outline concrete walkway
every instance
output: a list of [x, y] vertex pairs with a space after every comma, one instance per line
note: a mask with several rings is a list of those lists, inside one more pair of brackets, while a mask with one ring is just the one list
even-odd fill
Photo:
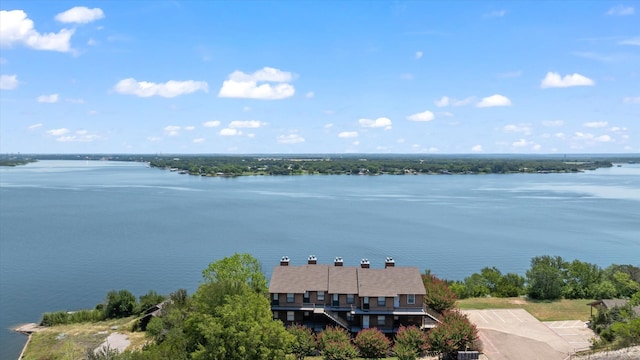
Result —
[[121, 353], [130, 345], [130, 341], [126, 335], [118, 333], [111, 333], [107, 338], [101, 345], [97, 347], [94, 351], [96, 353], [104, 349], [105, 350], [107, 349], [112, 350], [116, 349]]

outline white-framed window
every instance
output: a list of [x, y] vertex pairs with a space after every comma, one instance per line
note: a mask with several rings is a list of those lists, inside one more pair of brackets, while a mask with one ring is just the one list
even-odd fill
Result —
[[347, 303], [350, 304], [354, 304], [355, 300], [355, 294], [347, 294]]
[[279, 299], [279, 295], [278, 293], [274, 293], [272, 294], [272, 298], [274, 301], [278, 301]]
[[407, 297], [407, 304], [415, 304], [415, 294], [408, 294]]
[[383, 315], [379, 315], [377, 319], [378, 326], [379, 325], [384, 325], [385, 323], [385, 316]]
[[287, 302], [289, 303], [293, 303], [294, 301], [294, 293], [287, 293]]
[[295, 315], [294, 311], [287, 311], [287, 321], [294, 321], [295, 319]]
[[386, 298], [381, 296], [379, 297], [378, 298], [378, 302], [377, 300], [378, 306], [385, 306], [386, 304]]
[[325, 292], [323, 291], [318, 291], [317, 294], [317, 300], [320, 301], [324, 301], [325, 299]]
[[308, 303], [309, 301], [309, 292], [307, 291], [305, 291], [303, 297], [303, 302]]

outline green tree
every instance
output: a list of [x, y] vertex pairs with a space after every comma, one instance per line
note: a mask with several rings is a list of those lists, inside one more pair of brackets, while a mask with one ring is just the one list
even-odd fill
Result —
[[107, 303], [104, 309], [106, 318], [119, 318], [129, 316], [133, 314], [136, 308], [136, 299], [134, 295], [129, 291], [124, 289], [118, 291], [112, 290], [107, 295]]
[[366, 359], [378, 359], [386, 357], [390, 346], [390, 341], [381, 331], [375, 328], [361, 330], [354, 340], [354, 344], [358, 349], [360, 356]]
[[553, 257], [546, 255], [532, 258], [530, 268], [526, 273], [528, 284], [528, 295], [534, 299], [549, 300], [560, 299], [564, 283], [564, 277], [563, 270], [566, 264], [560, 256]]
[[455, 306], [456, 296], [449, 288], [445, 282], [432, 275], [428, 269], [422, 276], [423, 283], [426, 291], [424, 298], [425, 305], [439, 313], [452, 308]]
[[481, 270], [480, 274], [484, 281], [484, 286], [488, 289], [490, 294], [494, 296], [498, 293], [498, 286], [502, 277], [500, 270], [495, 267], [486, 267]]
[[631, 296], [636, 292], [640, 290], [640, 285], [632, 279], [630, 275], [624, 272], [620, 271], [616, 271], [611, 275], [611, 279], [616, 289], [618, 297], [627, 298]]
[[427, 334], [429, 345], [431, 350], [442, 353], [446, 356], [450, 356], [458, 351], [463, 351], [472, 348], [474, 342], [478, 336], [476, 327], [469, 321], [468, 317], [457, 310], [444, 313], [438, 325]]
[[422, 331], [414, 326], [407, 327], [401, 326], [395, 336], [394, 353], [401, 360], [414, 360], [421, 356], [429, 349], [427, 335]]
[[258, 293], [268, 293], [267, 280], [261, 270], [260, 264], [258, 260], [249, 254], [245, 253], [239, 254], [237, 253], [229, 257], [226, 257], [210, 264], [207, 269], [203, 270], [203, 276], [206, 282], [227, 282], [233, 284], [242, 284], [247, 285]]
[[515, 273], [507, 273], [501, 277], [497, 286], [496, 293], [497, 297], [515, 297], [520, 295], [524, 293], [525, 278]]
[[153, 290], [149, 290], [146, 294], [139, 296], [139, 313], [142, 313], [165, 300], [165, 296], [159, 294]]
[[595, 296], [597, 284], [601, 281], [603, 272], [597, 265], [579, 261], [580, 260], [575, 260], [567, 265], [566, 278], [566, 282], [563, 288], [563, 297], [570, 299], [594, 298]]
[[318, 345], [324, 360], [344, 360], [351, 359], [357, 356], [357, 351], [352, 344], [348, 333], [344, 329], [335, 327], [328, 327], [318, 335]]
[[466, 292], [469, 297], [482, 297], [490, 295], [490, 290], [486, 283], [486, 282], [482, 275], [477, 273], [475, 273], [470, 276], [464, 279], [464, 284], [466, 288]]
[[304, 360], [305, 357], [311, 355], [315, 351], [316, 347], [316, 340], [313, 331], [309, 328], [302, 325], [296, 325], [289, 326], [287, 329], [288, 332], [296, 338], [292, 345], [291, 349], [297, 360]]

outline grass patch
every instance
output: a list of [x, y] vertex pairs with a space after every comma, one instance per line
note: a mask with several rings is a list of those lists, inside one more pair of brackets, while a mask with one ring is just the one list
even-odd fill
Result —
[[498, 298], [491, 297], [487, 298], [474, 298], [458, 300], [456, 305], [461, 309], [504, 309], [519, 308], [524, 309], [541, 321], [581, 320], [586, 321], [590, 319], [590, 308], [587, 304], [593, 301], [584, 299], [574, 300], [566, 300], [566, 299], [551, 301], [546, 301], [530, 300], [523, 298]]
[[[33, 334], [25, 352], [24, 360], [56, 360], [79, 359], [83, 359], [87, 348], [94, 349], [104, 342], [111, 333], [117, 332], [127, 335], [131, 343], [130, 348], [139, 348], [145, 343], [144, 332], [131, 332], [132, 327], [137, 318], [133, 317], [127, 318], [117, 319], [98, 322], [73, 324], [52, 326]], [[117, 330], [113, 329], [117, 326]]]

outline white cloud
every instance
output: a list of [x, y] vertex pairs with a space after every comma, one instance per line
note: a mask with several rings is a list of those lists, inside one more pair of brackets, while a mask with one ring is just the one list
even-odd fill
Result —
[[164, 127], [164, 131], [170, 136], [175, 136], [179, 135], [179, 130], [182, 128], [179, 126], [171, 125]]
[[511, 106], [511, 102], [510, 99], [502, 95], [498, 94], [494, 94], [494, 95], [487, 97], [483, 98], [481, 101], [476, 104], [476, 107], [496, 107]]
[[74, 33], [74, 29], [62, 29], [57, 33], [53, 33], [41, 34], [35, 30], [33, 21], [27, 17], [27, 14], [22, 10], [14, 10], [8, 11], [2, 10], [0, 13], [0, 46], [10, 47], [16, 44], [22, 44], [30, 48], [37, 50], [47, 50], [63, 52], [67, 52], [71, 51], [70, 41], [71, 37]]
[[560, 132], [553, 134], [553, 138], [554, 137], [561, 139], [565, 139], [566, 137], [566, 135], [564, 133]]
[[593, 134], [578, 132], [577, 131], [574, 135], [575, 138], [579, 140], [589, 140], [594, 138], [594, 136]]
[[61, 142], [92, 142], [95, 140], [101, 139], [99, 138], [101, 137], [95, 134], [89, 134], [88, 131], [84, 130], [79, 130], [78, 132], [77, 130], [75, 135], [59, 136], [61, 137], [56, 138], [56, 141]]
[[441, 99], [434, 101], [434, 103], [437, 107], [458, 106], [463, 106], [468, 105], [474, 102], [475, 101], [475, 97], [474, 96], [468, 97], [462, 100], [451, 98], [447, 96], [443, 96]]
[[612, 132], [620, 132], [627, 131], [627, 128], [626, 127], [622, 127], [614, 126], [615, 127], [611, 127], [610, 130]]
[[633, 7], [629, 6], [618, 5], [614, 7], [613, 7], [607, 11], [606, 15], [624, 16], [633, 15], [635, 11]]
[[421, 59], [423, 56], [423, 52], [421, 51], [417, 51], [415, 54], [415, 59]]
[[383, 117], [381, 117], [374, 120], [370, 119], [363, 118], [359, 119], [359, 123], [362, 127], [369, 128], [384, 128], [387, 130], [391, 129], [392, 123], [392, 122], [389, 118]]
[[203, 138], [195, 138], [191, 141], [194, 143], [201, 143], [205, 141], [205, 139]]
[[60, 129], [56, 129], [48, 130], [47, 133], [48, 134], [52, 136], [59, 136], [67, 134], [69, 131], [69, 129], [65, 128], [58, 128]]
[[484, 14], [483, 17], [488, 18], [502, 17], [506, 15], [508, 11], [504, 10], [496, 10], [498, 11], [493, 11], [489, 13]]
[[636, 96], [638, 97], [625, 97], [623, 100], [624, 103], [629, 104], [640, 104], [640, 96]]
[[482, 145], [476, 145], [471, 148], [472, 153], [473, 152], [482, 152], [483, 150]]
[[172, 98], [180, 95], [194, 93], [192, 92], [201, 91], [208, 92], [208, 84], [203, 81], [196, 81], [192, 80], [182, 81], [171, 80], [165, 83], [156, 83], [144, 81], [138, 81], [133, 78], [128, 78], [120, 81], [115, 85], [114, 89], [117, 93], [124, 94], [135, 95], [141, 97], [162, 96], [160, 97]]
[[229, 125], [228, 124], [228, 128], [259, 128], [266, 125], [266, 123], [260, 121], [254, 120], [244, 121], [234, 120], [236, 121], [231, 121]]
[[238, 136], [242, 135], [242, 132], [237, 129], [233, 128], [224, 128], [219, 131], [219, 135], [224, 136]]
[[278, 143], [285, 144], [293, 144], [305, 142], [305, 139], [297, 134], [289, 134], [287, 135], [279, 135], [277, 139]]
[[[293, 77], [292, 73], [269, 67], [266, 67], [251, 74], [247, 74], [237, 70], [230, 74], [227, 81], [225, 79], [217, 97], [240, 98], [263, 99], [273, 100], [287, 98], [295, 95], [295, 88], [287, 82], [292, 81]], [[275, 83], [273, 86], [267, 82]]]
[[640, 46], [640, 37], [636, 37], [634, 38], [626, 39], [619, 42], [618, 43], [618, 44], [623, 45], [629, 45]]
[[508, 124], [510, 125], [505, 125], [502, 129], [503, 132], [508, 133], [523, 133], [526, 135], [530, 135], [532, 130], [529, 124]]
[[612, 138], [608, 135], [602, 135], [597, 137], [593, 140], [595, 140], [599, 142], [611, 142], [612, 140]]
[[527, 140], [523, 139], [521, 139], [517, 141], [512, 143], [512, 146], [517, 147], [524, 147], [530, 144]]
[[148, 137], [147, 140], [153, 142], [158, 142], [162, 140], [162, 138], [160, 137]]
[[216, 127], [220, 126], [221, 122], [216, 120], [212, 120], [214, 121], [208, 121], [203, 123], [202, 126], [207, 127]]
[[40, 128], [44, 125], [42, 123], [38, 123], [36, 124], [31, 125], [27, 128], [30, 130], [33, 130], [39, 128]]
[[428, 110], [420, 113], [413, 114], [407, 117], [408, 120], [413, 121], [417, 121], [426, 122], [431, 121], [435, 119], [434, 113]]
[[87, 41], [87, 45], [91, 46], [95, 46], [99, 44], [98, 43], [95, 39], [91, 38]]
[[589, 78], [577, 73], [572, 74], [561, 77], [560, 74], [552, 72], [548, 72], [545, 77], [541, 82], [540, 88], [572, 87], [577, 86], [591, 86], [595, 85], [595, 82]]
[[357, 131], [353, 131], [349, 132], [350, 131], [346, 131], [344, 132], [340, 132], [338, 135], [339, 138], [354, 138], [358, 137], [358, 133]]
[[5, 90], [10, 90], [14, 89], [19, 85], [19, 81], [17, 79], [17, 75], [0, 75], [0, 89]]
[[189, 131], [193, 131], [195, 128], [195, 126], [186, 126], [185, 125], [184, 130]]
[[100, 8], [96, 8], [90, 9], [86, 7], [82, 6], [77, 6], [56, 15], [55, 18], [57, 21], [65, 23], [75, 23], [84, 24], [88, 23], [104, 18], [104, 13]]
[[333, 127], [335, 125], [332, 123], [328, 123], [323, 126], [325, 129], [329, 129]]
[[557, 120], [553, 121], [543, 121], [542, 124], [543, 126], [550, 127], [557, 127], [562, 126], [564, 125], [564, 121], [560, 120]]
[[244, 112], [248, 112], [252, 110], [252, 108], [248, 106], [244, 106], [246, 107], [243, 107], [242, 111]]
[[315, 95], [316, 94], [312, 91], [308, 92], [305, 95], [306, 98], [309, 99], [313, 98]]
[[54, 103], [58, 102], [59, 98], [59, 95], [57, 94], [52, 94], [48, 95], [42, 95], [37, 97], [37, 102], [42, 103]]
[[589, 122], [583, 123], [583, 126], [591, 128], [599, 128], [606, 127], [608, 126], [608, 122], [604, 121], [601, 121], [597, 122]]

